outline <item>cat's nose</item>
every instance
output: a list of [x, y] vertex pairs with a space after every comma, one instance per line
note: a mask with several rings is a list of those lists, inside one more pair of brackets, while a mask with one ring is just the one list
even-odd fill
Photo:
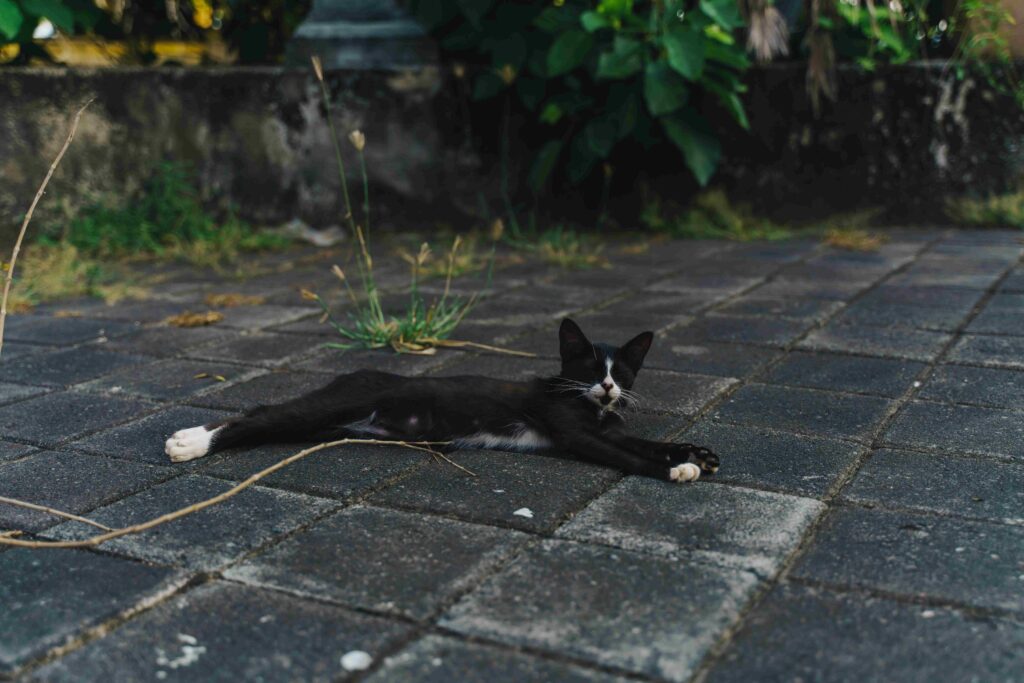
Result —
[[606, 392], [610, 392], [614, 385], [612, 383], [608, 382], [603, 382], [602, 381], [601, 386], [605, 391]]

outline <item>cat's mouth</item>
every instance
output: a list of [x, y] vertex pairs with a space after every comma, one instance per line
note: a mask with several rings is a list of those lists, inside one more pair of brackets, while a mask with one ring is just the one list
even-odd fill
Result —
[[603, 406], [607, 406], [614, 402], [614, 399], [610, 395], [606, 394], [598, 398], [599, 403]]

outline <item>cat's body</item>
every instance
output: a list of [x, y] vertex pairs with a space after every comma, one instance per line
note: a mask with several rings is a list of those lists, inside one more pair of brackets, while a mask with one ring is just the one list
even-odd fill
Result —
[[414, 378], [368, 370], [339, 376], [327, 386], [283, 404], [261, 407], [226, 422], [179, 431], [167, 441], [166, 451], [173, 461], [182, 462], [227, 448], [277, 442], [318, 442], [347, 438], [371, 438], [383, 440], [450, 442], [448, 448], [484, 448], [533, 452], [554, 448], [582, 459], [638, 474], [674, 481], [694, 481], [702, 471], [715, 472], [719, 461], [710, 451], [687, 444], [661, 443], [627, 435], [615, 407], [632, 399], [629, 391], [654, 335], [643, 333], [620, 348], [590, 343], [573, 321], [565, 320], [559, 331], [563, 369], [558, 376], [519, 383], [472, 376]]

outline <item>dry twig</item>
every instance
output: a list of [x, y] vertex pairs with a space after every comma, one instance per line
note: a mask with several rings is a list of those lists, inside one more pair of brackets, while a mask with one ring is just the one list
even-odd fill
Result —
[[2, 352], [3, 336], [7, 312], [8, 297], [12, 283], [15, 266], [29, 224], [36, 208], [44, 193], [51, 178], [70, 145], [75, 134], [81, 117], [87, 107], [96, 99], [91, 97], [78, 111], [73, 118], [69, 133], [61, 149], [51, 165], [32, 202], [24, 219], [17, 239], [13, 248], [7, 271], [2, 298], [0, 302], [0, 352]]
[[[122, 536], [142, 532], [220, 503], [234, 496], [267, 476], [315, 452], [336, 446], [348, 444], [367, 444], [400, 446], [429, 453], [435, 457], [440, 457], [449, 463], [472, 476], [477, 476], [430, 446], [443, 445], [448, 442], [421, 442], [387, 441], [371, 439], [343, 439], [316, 445], [294, 454], [252, 475], [241, 483], [218, 495], [132, 526], [115, 529], [85, 539], [68, 541], [32, 541], [15, 538], [21, 531], [6, 532], [0, 535], [0, 545], [36, 548], [74, 548], [93, 547]], [[104, 528], [96, 522], [51, 509], [46, 511]], [[0, 501], [30, 506], [34, 504], [6, 499]]]

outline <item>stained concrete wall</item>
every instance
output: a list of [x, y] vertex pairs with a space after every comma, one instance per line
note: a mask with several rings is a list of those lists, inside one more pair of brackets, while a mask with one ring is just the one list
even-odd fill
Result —
[[[54, 179], [42, 209], [48, 217], [105, 194], [129, 194], [159, 159], [172, 158], [192, 162], [209, 197], [232, 203], [249, 219], [268, 224], [299, 217], [317, 226], [339, 223], [339, 183], [317, 84], [308, 70], [269, 68], [94, 70], [0, 69], [0, 233], [10, 235], [64, 138], [70, 114], [89, 96], [97, 98], [83, 118], [78, 137]], [[893, 220], [931, 220], [949, 194], [1001, 191], [1015, 187], [1024, 172], [1024, 114], [1011, 97], [996, 92], [975, 75], [962, 80], [938, 66], [906, 66], [865, 74], [851, 68], [839, 71], [839, 101], [814, 114], [804, 91], [804, 65], [757, 68], [750, 73], [747, 100], [752, 132], [732, 131], [725, 135], [725, 159], [716, 180], [773, 216], [813, 217], [868, 206], [886, 206]], [[365, 132], [376, 209], [383, 220], [427, 230], [450, 214], [475, 212], [482, 197], [496, 198], [498, 160], [471, 148], [466, 109], [453, 84], [428, 69], [412, 73], [329, 73], [335, 119], [340, 136], [357, 127]], [[675, 189], [692, 184], [673, 149], [648, 168]], [[630, 163], [632, 175], [624, 180], [626, 194], [647, 165], [642, 157]], [[556, 197], [592, 211], [597, 203], [579, 198], [575, 189]], [[512, 152], [520, 159], [530, 154], [531, 145], [516, 137]], [[342, 140], [351, 180], [357, 168], [352, 148]]]

